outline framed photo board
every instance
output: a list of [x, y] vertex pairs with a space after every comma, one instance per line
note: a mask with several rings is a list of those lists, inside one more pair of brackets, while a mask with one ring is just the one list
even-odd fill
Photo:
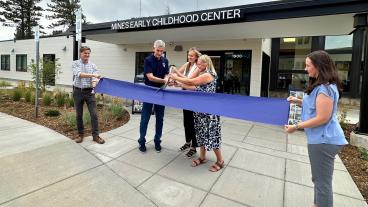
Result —
[[[298, 123], [301, 122], [302, 107], [292, 103], [290, 105], [289, 114], [288, 123], [289, 125], [293, 125]], [[302, 91], [292, 91], [292, 89], [289, 93], [290, 96], [293, 96], [299, 98], [299, 99], [303, 99], [304, 96], [304, 92]]]

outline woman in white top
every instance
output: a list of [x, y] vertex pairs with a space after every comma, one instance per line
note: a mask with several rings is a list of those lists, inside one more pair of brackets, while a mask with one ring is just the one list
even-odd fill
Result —
[[[183, 151], [189, 148], [190, 148], [188, 152], [186, 153], [187, 157], [192, 157], [197, 152], [196, 149], [198, 147], [196, 137], [194, 126], [194, 124], [193, 111], [185, 110], [183, 110], [184, 123], [185, 133], [186, 142], [181, 148], [180, 146], [180, 151]], [[197, 77], [199, 74], [196, 63], [198, 59], [201, 54], [196, 48], [190, 48], [188, 52], [188, 62], [181, 66], [176, 72], [180, 77], [193, 78]]]

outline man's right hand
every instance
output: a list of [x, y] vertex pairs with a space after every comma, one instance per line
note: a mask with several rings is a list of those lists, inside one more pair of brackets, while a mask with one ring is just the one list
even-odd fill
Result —
[[100, 79], [101, 77], [101, 75], [97, 74], [93, 74], [93, 77]]

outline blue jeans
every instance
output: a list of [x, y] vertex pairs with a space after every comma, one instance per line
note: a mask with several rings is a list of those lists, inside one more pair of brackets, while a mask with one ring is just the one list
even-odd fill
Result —
[[146, 137], [147, 128], [150, 118], [152, 110], [153, 105], [154, 109], [156, 118], [156, 127], [154, 140], [155, 144], [159, 144], [161, 141], [163, 122], [165, 106], [148, 103], [144, 102], [141, 114], [140, 129], [140, 138], [138, 139], [138, 143], [141, 144], [145, 144], [146, 142], [145, 135]]

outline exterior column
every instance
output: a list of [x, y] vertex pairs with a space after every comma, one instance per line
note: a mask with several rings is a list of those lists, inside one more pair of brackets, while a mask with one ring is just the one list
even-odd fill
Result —
[[361, 95], [360, 110], [359, 125], [360, 123], [359, 129], [359, 133], [368, 134], [368, 15], [366, 12], [365, 17], [365, 45], [364, 62], [363, 73], [362, 82]]

